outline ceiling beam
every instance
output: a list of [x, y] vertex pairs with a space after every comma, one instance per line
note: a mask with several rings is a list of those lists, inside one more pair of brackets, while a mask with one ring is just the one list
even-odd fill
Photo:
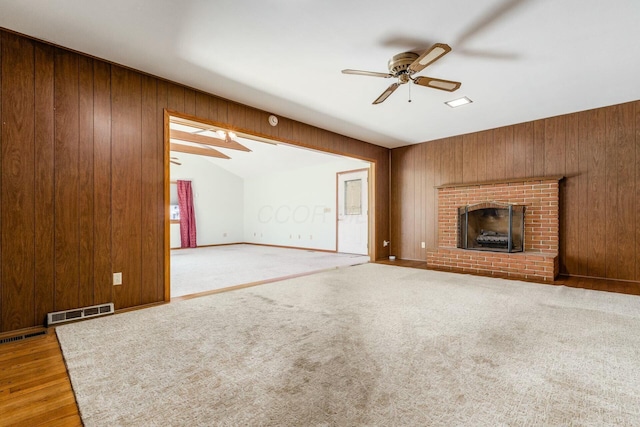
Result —
[[238, 142], [231, 139], [224, 141], [220, 139], [209, 136], [201, 135], [194, 133], [185, 132], [180, 130], [171, 129], [169, 135], [172, 139], [176, 139], [180, 141], [194, 142], [200, 144], [210, 145], [214, 147], [229, 148], [233, 150], [248, 151], [252, 151]]
[[173, 139], [190, 142], [208, 145], [218, 147], [250, 152], [251, 150], [237, 142], [231, 139], [227, 139], [226, 141], [213, 137], [186, 132], [172, 129], [170, 132], [170, 138]]
[[214, 149], [197, 147], [175, 143], [170, 143], [170, 150], [178, 152], [193, 154], [217, 158], [230, 159], [230, 157]]

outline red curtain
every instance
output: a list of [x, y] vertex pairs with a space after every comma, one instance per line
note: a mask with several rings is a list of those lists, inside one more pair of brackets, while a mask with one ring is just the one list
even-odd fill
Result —
[[196, 226], [191, 181], [177, 180], [178, 201], [180, 214], [180, 224], [181, 248], [196, 247]]

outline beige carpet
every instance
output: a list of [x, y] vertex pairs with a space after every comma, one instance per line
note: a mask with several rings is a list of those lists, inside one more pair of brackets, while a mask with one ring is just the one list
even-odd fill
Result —
[[82, 416], [86, 426], [214, 426], [260, 425], [265, 426], [472, 426], [537, 425], [564, 426], [640, 425], [640, 297], [374, 264], [365, 264], [269, 284], [63, 326], [57, 330]]
[[171, 265], [171, 297], [177, 297], [240, 285], [319, 271], [334, 268], [360, 264], [369, 262], [369, 256], [267, 246], [244, 244], [229, 245], [172, 250], [170, 255]]

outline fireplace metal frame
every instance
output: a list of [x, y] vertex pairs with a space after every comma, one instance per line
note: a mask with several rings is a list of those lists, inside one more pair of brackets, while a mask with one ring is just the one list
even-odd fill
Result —
[[[525, 206], [506, 203], [494, 202], [483, 202], [464, 206], [464, 228], [459, 233], [459, 237], [460, 241], [458, 247], [468, 250], [490, 251], [497, 252], [505, 252], [509, 253], [516, 252], [524, 252], [524, 235], [525, 231], [524, 224]], [[469, 247], [468, 238], [469, 212], [471, 207], [475, 207], [480, 205], [490, 205], [484, 208], [478, 208], [478, 210], [483, 209], [495, 208], [497, 206], [508, 210], [508, 222], [507, 245], [506, 249], [479, 247]], [[521, 231], [522, 241], [520, 247], [514, 251], [513, 242], [513, 222], [514, 206], [520, 208], [521, 208], [522, 218]], [[462, 215], [461, 211], [462, 207], [458, 209], [458, 219]], [[459, 227], [461, 227], [460, 220], [459, 222]]]

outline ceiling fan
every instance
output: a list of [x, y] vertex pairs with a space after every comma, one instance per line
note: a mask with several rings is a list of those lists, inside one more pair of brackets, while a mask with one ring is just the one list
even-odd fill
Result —
[[414, 78], [413, 75], [421, 71], [425, 68], [452, 50], [448, 44], [436, 43], [422, 55], [412, 52], [401, 53], [394, 56], [388, 62], [389, 73], [365, 71], [349, 69], [343, 69], [341, 73], [367, 76], [388, 78], [395, 77], [397, 81], [389, 86], [372, 104], [379, 104], [386, 100], [400, 85], [408, 83], [410, 81], [418, 85], [451, 92], [455, 91], [461, 86], [460, 82], [420, 76]]
[[178, 157], [176, 157], [172, 156], [171, 158], [170, 156], [170, 163], [177, 165], [181, 165], [181, 163], [179, 161]]

